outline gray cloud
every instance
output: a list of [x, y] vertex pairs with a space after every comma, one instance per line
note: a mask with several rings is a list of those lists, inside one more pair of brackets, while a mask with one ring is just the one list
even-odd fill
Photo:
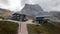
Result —
[[0, 0], [0, 9], [1, 7], [6, 8], [13, 11], [17, 11], [21, 10], [21, 7], [23, 7], [25, 3], [32, 4], [38, 4], [44, 9], [42, 10], [49, 11], [60, 11], [60, 0]]
[[27, 3], [32, 4], [38, 4], [46, 11], [60, 11], [60, 0], [27, 0], [29, 1], [24, 0], [22, 1], [26, 1], [26, 2], [22, 2], [22, 3], [26, 3], [27, 2]]
[[0, 0], [0, 4], [1, 3], [6, 5], [9, 4], [8, 1], [9, 0]]
[[19, 11], [21, 9], [21, 5], [20, 1], [22, 0], [0, 0], [0, 8], [8, 9], [12, 11]]

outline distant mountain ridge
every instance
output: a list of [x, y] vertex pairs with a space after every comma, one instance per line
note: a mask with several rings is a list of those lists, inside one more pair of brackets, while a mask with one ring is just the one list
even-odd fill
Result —
[[53, 11], [49, 12], [52, 13], [50, 14], [57, 18], [60, 19], [60, 12], [58, 11]]
[[7, 9], [4, 9], [0, 8], [0, 17], [3, 16], [3, 17], [6, 16], [11, 16], [13, 12]]
[[0, 8], [0, 13], [1, 13], [12, 12], [10, 10], [6, 9], [4, 9]]

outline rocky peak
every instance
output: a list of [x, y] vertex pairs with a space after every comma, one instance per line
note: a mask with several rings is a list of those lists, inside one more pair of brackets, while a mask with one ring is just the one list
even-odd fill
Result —
[[35, 15], [35, 16], [41, 13], [42, 12], [44, 12], [42, 8], [37, 4], [35, 5], [29, 4], [25, 4], [24, 8], [19, 12], [18, 13], [22, 14], [31, 15]]

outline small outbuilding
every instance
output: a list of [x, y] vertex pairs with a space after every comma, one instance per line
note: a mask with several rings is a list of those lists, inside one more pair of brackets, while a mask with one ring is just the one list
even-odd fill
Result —
[[36, 19], [32, 21], [40, 24], [42, 24], [46, 23], [50, 20], [47, 18], [46, 18], [46, 16], [39, 16], [35, 18]]

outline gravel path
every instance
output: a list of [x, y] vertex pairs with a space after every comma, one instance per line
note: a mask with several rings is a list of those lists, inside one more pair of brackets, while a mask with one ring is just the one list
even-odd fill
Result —
[[28, 34], [27, 28], [27, 24], [35, 24], [31, 22], [33, 21], [31, 20], [29, 20], [25, 22], [21, 22], [21, 34]]
[[26, 24], [28, 23], [25, 22], [21, 22], [21, 34], [28, 34], [27, 28]]
[[29, 20], [25, 22], [22, 22], [10, 20], [5, 20], [7, 21], [11, 21], [19, 24], [18, 33], [19, 34], [28, 34], [27, 28], [27, 24], [35, 24], [31, 22], [33, 21], [31, 20]]

